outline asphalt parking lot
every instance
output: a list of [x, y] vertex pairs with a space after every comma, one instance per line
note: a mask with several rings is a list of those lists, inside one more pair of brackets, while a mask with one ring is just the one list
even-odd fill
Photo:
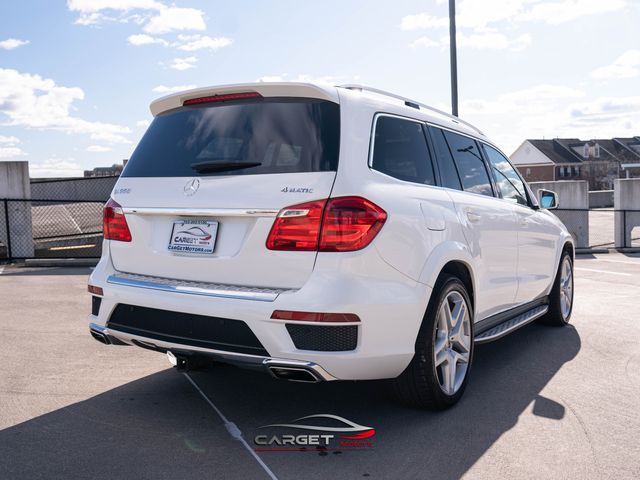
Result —
[[[186, 375], [171, 368], [164, 355], [132, 347], [107, 347], [93, 340], [88, 333], [86, 318], [91, 302], [86, 290], [88, 268], [3, 268], [0, 279], [0, 479], [225, 478], [259, 479], [372, 478], [432, 479], [559, 478], [640, 479], [640, 255], [610, 254], [578, 257], [576, 264], [576, 301], [571, 326], [560, 329], [533, 324], [504, 339], [477, 347], [471, 380], [462, 402], [446, 412], [432, 413], [403, 407], [389, 394], [383, 382], [358, 382], [312, 385], [281, 382], [263, 374], [221, 365]], [[253, 452], [253, 439], [263, 424], [286, 423], [302, 416], [328, 412], [376, 429], [373, 448], [355, 451]], [[231, 423], [239, 429], [246, 444], [239, 440]]]

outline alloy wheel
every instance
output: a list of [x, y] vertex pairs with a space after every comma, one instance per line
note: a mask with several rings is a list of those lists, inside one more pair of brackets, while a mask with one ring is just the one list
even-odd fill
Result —
[[460, 292], [453, 290], [446, 296], [437, 313], [434, 352], [434, 363], [440, 387], [445, 394], [454, 395], [460, 388], [464, 381], [469, 364], [471, 348], [471, 328], [469, 308], [464, 298]]

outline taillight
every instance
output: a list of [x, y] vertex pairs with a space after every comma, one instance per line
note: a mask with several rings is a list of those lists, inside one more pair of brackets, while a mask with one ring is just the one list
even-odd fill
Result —
[[323, 218], [322, 231], [319, 246], [319, 251], [352, 251], [361, 249], [367, 246], [379, 232], [387, 218], [386, 212], [375, 204], [361, 197], [340, 197], [330, 199], [326, 206]]
[[127, 224], [126, 219], [121, 206], [112, 199], [109, 199], [104, 208], [103, 213], [103, 229], [104, 239], [117, 241], [128, 242], [132, 240], [131, 234]]
[[280, 211], [267, 239], [267, 248], [274, 250], [341, 251], [352, 251], [361, 249], [369, 245], [382, 227], [387, 217], [386, 212], [375, 204], [361, 197], [339, 197], [326, 200], [320, 200], [292, 206]]
[[292, 250], [317, 251], [323, 211], [327, 200], [320, 200], [296, 205], [281, 210], [272, 227], [268, 237], [266, 245], [268, 249], [275, 250]]

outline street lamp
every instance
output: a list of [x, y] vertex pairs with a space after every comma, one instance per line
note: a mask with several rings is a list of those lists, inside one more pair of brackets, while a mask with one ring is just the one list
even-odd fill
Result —
[[458, 116], [458, 98], [457, 75], [457, 59], [456, 36], [455, 11], [455, 0], [449, 0], [450, 40], [450, 56], [451, 78], [451, 93], [452, 113], [454, 116]]

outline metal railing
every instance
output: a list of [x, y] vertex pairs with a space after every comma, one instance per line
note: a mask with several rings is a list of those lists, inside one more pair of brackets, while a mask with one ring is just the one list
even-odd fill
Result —
[[95, 258], [100, 257], [102, 244], [102, 212], [104, 201], [53, 200], [11, 199], [0, 199], [0, 260], [14, 260], [32, 258], [70, 258], [74, 257]]

